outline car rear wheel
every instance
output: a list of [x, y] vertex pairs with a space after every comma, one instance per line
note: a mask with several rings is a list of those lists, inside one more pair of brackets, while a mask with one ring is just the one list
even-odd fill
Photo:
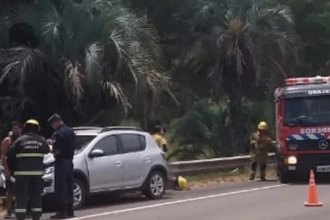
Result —
[[82, 182], [78, 179], [74, 179], [73, 185], [74, 199], [74, 209], [78, 209], [82, 207], [84, 205], [86, 196], [86, 188]]
[[157, 171], [153, 171], [149, 176], [146, 182], [145, 189], [144, 187], [143, 193], [150, 199], [158, 199], [162, 197], [164, 195], [165, 191], [165, 180], [164, 176], [161, 172]]

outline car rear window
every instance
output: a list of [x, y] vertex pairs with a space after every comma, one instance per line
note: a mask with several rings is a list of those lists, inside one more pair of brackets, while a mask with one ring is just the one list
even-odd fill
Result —
[[146, 148], [146, 143], [145, 138], [143, 135], [131, 134], [123, 134], [121, 135], [120, 136], [122, 141], [124, 154], [125, 153], [142, 151]]

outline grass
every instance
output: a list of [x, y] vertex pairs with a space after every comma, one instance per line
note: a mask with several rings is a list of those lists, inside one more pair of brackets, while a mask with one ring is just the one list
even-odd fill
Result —
[[[249, 170], [245, 168], [241, 168], [243, 169], [237, 169], [218, 172], [207, 173], [203, 174], [189, 175], [184, 177], [188, 180], [189, 186], [192, 189], [200, 188], [215, 187], [223, 184], [237, 182], [244, 182], [248, 181], [249, 175]], [[277, 176], [276, 175], [275, 169], [271, 168], [270, 167], [267, 171], [266, 177], [274, 179], [273, 178]]]

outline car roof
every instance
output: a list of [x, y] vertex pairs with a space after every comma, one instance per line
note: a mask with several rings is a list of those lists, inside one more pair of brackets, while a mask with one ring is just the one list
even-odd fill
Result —
[[101, 134], [114, 133], [118, 134], [123, 133], [139, 133], [145, 135], [146, 133], [141, 129], [137, 127], [131, 126], [111, 126], [109, 127], [75, 127], [73, 128], [74, 130], [77, 135], [94, 135], [96, 136]]

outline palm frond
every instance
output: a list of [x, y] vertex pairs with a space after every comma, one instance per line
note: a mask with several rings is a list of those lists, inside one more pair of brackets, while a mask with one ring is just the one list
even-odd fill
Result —
[[[122, 64], [126, 64], [128, 67], [134, 83], [136, 92], [138, 86], [140, 87], [149, 88], [156, 96], [159, 91], [167, 86], [167, 77], [163, 77], [164, 74], [158, 74], [155, 62], [159, 56], [160, 49], [158, 44], [158, 40], [156, 32], [152, 26], [148, 24], [145, 17], [137, 17], [126, 8], [121, 8], [116, 11], [117, 15], [110, 25], [113, 29], [109, 36], [109, 40], [115, 45], [115, 48], [118, 55], [115, 71], [115, 76], [118, 76]], [[163, 84], [159, 83], [162, 79]]]
[[14, 61], [13, 61], [6, 65], [4, 69], [3, 68], [3, 73], [0, 79], [0, 84], [4, 83], [3, 82], [8, 76], [13, 69], [17, 67], [18, 64], [19, 66], [20, 62], [21, 61], [16, 61], [18, 60]]
[[65, 79], [67, 91], [73, 97], [75, 106], [80, 104], [80, 101], [84, 94], [84, 90], [82, 84], [83, 75], [81, 73], [81, 64], [77, 63], [79, 62], [72, 63], [69, 59], [65, 64]]
[[48, 42], [52, 44], [54, 50], [55, 45], [53, 44], [58, 43], [64, 43], [64, 30], [62, 20], [60, 15], [56, 9], [55, 7], [51, 7], [42, 20], [41, 33], [48, 41]]
[[44, 59], [44, 54], [40, 50], [24, 47], [13, 48], [8, 50], [9, 61], [7, 65], [5, 66], [3, 74], [0, 79], [0, 84], [2, 84], [6, 78], [10, 76], [14, 79], [18, 80], [18, 85], [17, 83], [19, 93], [23, 98], [25, 91], [24, 87], [25, 85], [25, 80], [28, 75], [33, 73], [33, 71], [37, 71], [41, 67], [41, 63]]
[[[123, 35], [121, 33], [123, 32], [121, 32], [116, 29], [112, 31], [109, 37], [115, 46], [116, 51], [118, 56], [117, 59], [117, 61], [115, 69], [115, 73], [114, 74], [116, 78], [119, 74], [120, 69], [124, 59], [126, 58], [126, 52], [124, 47], [125, 43], [125, 40]], [[134, 71], [131, 71], [132, 75], [134, 79], [135, 84], [137, 84], [137, 79], [135, 74]]]
[[106, 6], [107, 1], [101, 0], [82, 0], [82, 2], [78, 4], [76, 3], [74, 6], [83, 13], [88, 13], [90, 19], [93, 20], [95, 17], [95, 12], [98, 11], [102, 11], [104, 6]]
[[129, 55], [131, 63], [131, 64], [135, 70], [136, 68], [137, 77], [140, 82], [140, 86], [144, 86], [152, 90], [155, 95], [157, 95], [159, 91], [169, 87], [170, 82], [170, 78], [164, 73], [160, 73], [157, 69], [153, 59], [150, 54], [145, 51], [141, 46], [141, 44], [137, 43], [132, 43], [129, 48]]
[[101, 44], [97, 42], [90, 45], [89, 46], [86, 50], [85, 53], [85, 71], [87, 74], [88, 80], [99, 81], [102, 79], [102, 69], [101, 60], [103, 59], [104, 51], [104, 46]]
[[146, 16], [138, 17], [127, 8], [120, 6], [112, 7], [109, 13], [111, 14], [108, 25], [109, 30], [117, 30], [124, 38], [127, 43], [134, 41], [137, 41], [141, 43], [145, 49], [148, 49], [151, 54], [156, 58], [159, 56], [160, 48], [158, 42], [158, 35], [155, 29], [152, 25], [148, 23]]
[[102, 84], [103, 89], [109, 96], [114, 98], [120, 103], [124, 110], [125, 114], [127, 114], [129, 108], [130, 109], [132, 107], [128, 100], [123, 88], [122, 87], [118, 82], [104, 81]]

